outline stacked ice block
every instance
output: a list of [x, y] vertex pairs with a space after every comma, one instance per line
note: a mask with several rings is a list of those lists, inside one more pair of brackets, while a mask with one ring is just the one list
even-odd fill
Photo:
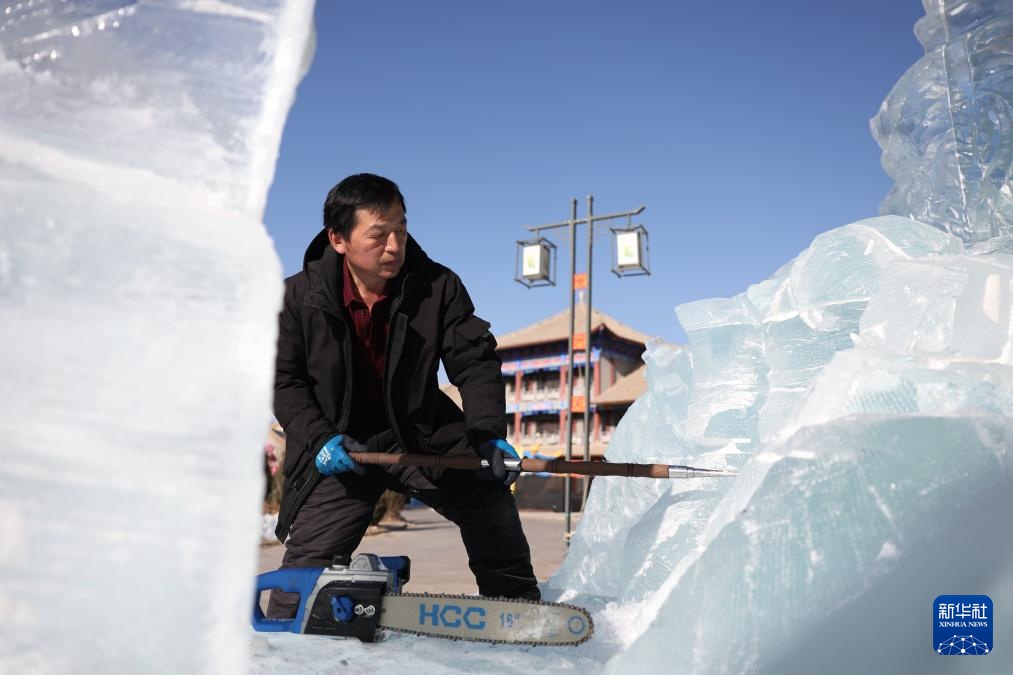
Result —
[[0, 661], [7, 672], [242, 672], [248, 651], [247, 620], [258, 540], [262, 440], [269, 409], [276, 315], [281, 293], [281, 269], [261, 220], [284, 120], [311, 43], [311, 1], [157, 2], [31, 0], [0, 6], [0, 408], [0, 575], [0, 608], [6, 623], [0, 634]]

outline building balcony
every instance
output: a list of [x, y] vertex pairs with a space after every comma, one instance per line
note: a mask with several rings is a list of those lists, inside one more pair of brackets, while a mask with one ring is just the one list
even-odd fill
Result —
[[540, 390], [523, 392], [521, 396], [521, 401], [530, 401], [553, 400], [560, 398], [559, 391], [558, 389], [544, 389]]

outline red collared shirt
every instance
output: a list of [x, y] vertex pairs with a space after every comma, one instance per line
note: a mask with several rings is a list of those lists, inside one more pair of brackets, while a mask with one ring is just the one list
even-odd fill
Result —
[[[388, 428], [383, 395], [383, 380], [389, 324], [389, 313], [391, 298], [385, 294], [376, 301], [370, 311], [359, 295], [347, 264], [343, 259], [343, 303], [354, 328], [353, 341], [353, 389], [349, 432], [353, 435], [367, 436]], [[356, 440], [364, 441], [365, 437]]]

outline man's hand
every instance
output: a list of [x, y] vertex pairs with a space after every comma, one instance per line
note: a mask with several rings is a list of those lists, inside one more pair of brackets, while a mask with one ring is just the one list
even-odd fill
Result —
[[338, 434], [328, 440], [321, 448], [316, 457], [315, 464], [320, 474], [331, 475], [352, 471], [360, 475], [365, 472], [365, 468], [352, 460], [345, 448], [346, 442], [350, 447], [357, 444], [351, 439]]
[[476, 474], [481, 478], [489, 480], [498, 480], [507, 486], [512, 485], [519, 477], [520, 469], [507, 469], [504, 459], [521, 459], [515, 450], [505, 439], [493, 439], [481, 443], [477, 449], [478, 454], [489, 462], [489, 467], [481, 469]]

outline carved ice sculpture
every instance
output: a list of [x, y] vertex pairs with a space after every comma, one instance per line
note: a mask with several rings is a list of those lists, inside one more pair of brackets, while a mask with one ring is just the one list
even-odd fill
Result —
[[897, 182], [881, 206], [881, 213], [907, 216], [950, 232], [968, 244], [1013, 232], [1013, 86], [1013, 4], [1006, 0], [924, 0], [926, 15], [917, 22], [915, 32], [927, 53], [896, 84], [871, 123], [872, 132], [883, 149], [882, 166]]

